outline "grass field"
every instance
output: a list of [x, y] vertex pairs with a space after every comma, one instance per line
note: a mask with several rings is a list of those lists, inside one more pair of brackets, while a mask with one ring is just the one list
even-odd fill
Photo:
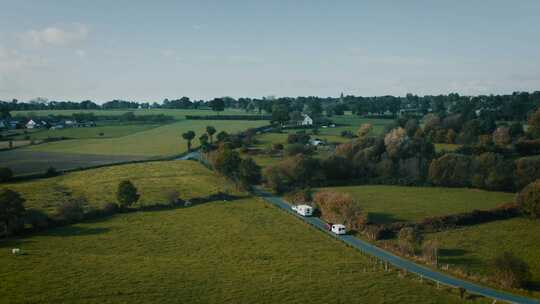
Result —
[[[26, 136], [28, 136], [32, 139], [41, 139], [65, 137], [72, 139], [104, 138], [120, 137], [152, 129], [162, 125], [157, 124], [114, 124], [110, 125], [99, 125], [95, 127], [75, 128], [70, 128], [54, 130], [50, 129], [38, 129], [28, 134], [21, 134], [13, 138], [15, 139], [22, 139]], [[99, 134], [103, 132], [103, 136]]]
[[540, 244], [539, 240], [540, 232], [540, 222], [523, 218], [517, 218], [508, 220], [498, 221], [467, 227], [461, 229], [429, 234], [425, 235], [427, 239], [437, 239], [441, 245], [440, 256], [440, 263], [449, 264], [453, 267], [459, 267], [473, 273], [478, 273], [482, 275], [489, 275], [490, 271], [489, 261], [501, 252], [508, 251], [513, 253], [527, 262], [530, 268], [532, 275], [534, 295], [540, 298]]
[[460, 188], [418, 187], [386, 186], [355, 186], [324, 188], [349, 193], [359, 202], [360, 206], [370, 213], [370, 218], [374, 221], [380, 223], [385, 223], [397, 221], [415, 221], [431, 216], [437, 216], [455, 213], [470, 211], [474, 209], [483, 209], [492, 208], [500, 204], [512, 201], [514, 197], [513, 193], [493, 192], [474, 189]]
[[[413, 278], [399, 278], [396, 272], [385, 272], [379, 267], [375, 269], [367, 257], [260, 200], [248, 197], [230, 202], [213, 202], [182, 209], [124, 214], [102, 220], [54, 229], [26, 238], [6, 240], [0, 243], [0, 300], [11, 303], [128, 303], [307, 303], [373, 303], [460, 303], [456, 292], [436, 288]], [[194, 173], [183, 172], [180, 187], [197, 195], [209, 195], [214, 190], [207, 187], [227, 187], [227, 181], [218, 182], [211, 172], [191, 162], [179, 162], [174, 165]], [[76, 176], [67, 176], [82, 187], [86, 181], [95, 191], [107, 184], [107, 176], [102, 176], [104, 181], [95, 181], [96, 175], [88, 175], [84, 180]], [[142, 178], [134, 181], [147, 183], [147, 168], [134, 169], [127, 166], [122, 169]], [[11, 255], [10, 248], [21, 248], [25, 254], [18, 256]], [[159, 184], [155, 191], [168, 188]], [[147, 188], [140, 192], [152, 192]], [[93, 182], [101, 186], [94, 188]]]
[[197, 138], [205, 132], [206, 126], [211, 125], [215, 127], [218, 131], [225, 131], [232, 133], [267, 124], [265, 121], [224, 121], [182, 120], [177, 122], [159, 127], [116, 138], [68, 140], [64, 141], [45, 144], [24, 148], [26, 150], [32, 151], [53, 152], [78, 153], [113, 155], [125, 155], [155, 157], [160, 156], [168, 156], [178, 154], [187, 150], [187, 142], [180, 135], [189, 130], [195, 131], [197, 137], [192, 141], [196, 147], [199, 143]]
[[1, 184], [0, 189], [7, 188], [20, 192], [26, 200], [26, 206], [53, 213], [56, 207], [68, 198], [80, 196], [86, 197], [91, 207], [101, 207], [108, 202], [116, 202], [115, 194], [119, 182], [125, 179], [131, 180], [139, 190], [141, 197], [138, 204], [142, 205], [166, 203], [168, 193], [174, 190], [179, 192], [181, 198], [186, 199], [203, 196], [209, 193], [225, 192], [234, 193], [234, 188], [226, 187], [225, 180], [214, 174], [210, 174], [209, 170], [194, 162], [184, 161], [169, 161], [167, 162], [156, 162], [115, 166], [75, 172], [56, 177], [9, 184]]
[[[217, 113], [208, 109], [119, 109], [115, 110], [52, 110], [30, 111], [11, 111], [12, 116], [37, 116], [41, 117], [51, 115], [59, 115], [70, 116], [76, 113], [93, 113], [97, 116], [110, 116], [121, 115], [127, 112], [134, 112], [135, 115], [153, 115], [162, 114], [174, 117], [176, 119], [184, 119], [186, 115], [216, 115]], [[249, 113], [241, 110], [233, 109], [226, 109], [225, 111], [218, 113], [221, 115], [259, 115], [256, 113]]]

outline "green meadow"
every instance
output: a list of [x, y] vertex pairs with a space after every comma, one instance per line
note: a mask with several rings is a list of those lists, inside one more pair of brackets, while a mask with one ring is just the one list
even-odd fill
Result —
[[325, 188], [351, 194], [357, 200], [359, 205], [365, 210], [370, 213], [370, 219], [379, 223], [385, 223], [397, 221], [415, 221], [420, 220], [426, 217], [446, 215], [455, 213], [471, 211], [475, 209], [488, 209], [512, 201], [514, 197], [514, 193], [494, 192], [475, 189], [463, 188], [421, 187], [390, 186], [380, 185], [366, 185], [364, 186], [352, 186]]
[[[366, 256], [259, 199], [236, 193], [240, 198], [229, 202], [215, 201], [186, 208], [119, 214], [112, 217], [49, 230], [35, 235], [5, 240], [0, 243], [0, 300], [9, 303], [207, 303], [305, 303], [307, 298], [312, 303], [461, 303], [455, 290], [439, 289], [412, 276], [400, 277], [396, 271], [387, 272], [374, 264]], [[90, 196], [96, 206], [109, 199], [110, 191], [108, 185], [115, 185], [119, 178], [129, 178], [135, 182], [145, 200], [159, 200], [161, 193], [173, 186], [185, 197], [196, 196], [207, 196], [218, 190], [225, 191], [233, 186], [210, 171], [193, 162], [181, 161], [172, 163], [166, 162], [92, 170], [50, 179], [49, 187], [64, 187], [81, 191]], [[23, 194], [37, 190], [36, 183], [46, 183], [48, 179], [29, 183]], [[16, 256], [11, 254], [11, 248], [21, 248], [23, 254]], [[30, 205], [38, 208], [41, 202], [33, 201]], [[471, 303], [484, 300], [476, 297]]]

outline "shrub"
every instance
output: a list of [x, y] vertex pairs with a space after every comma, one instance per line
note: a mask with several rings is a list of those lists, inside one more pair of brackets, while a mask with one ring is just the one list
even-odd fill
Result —
[[57, 170], [53, 167], [50, 167], [46, 170], [45, 175], [47, 177], [53, 177], [58, 175], [59, 174]]
[[72, 223], [78, 222], [84, 219], [84, 215], [85, 205], [87, 205], [87, 201], [83, 196], [78, 198], [72, 199], [68, 201], [63, 203], [57, 207], [56, 214], [58, 218], [66, 221]]
[[490, 263], [493, 270], [492, 279], [497, 283], [506, 288], [521, 288], [528, 282], [531, 276], [527, 263], [510, 252], [503, 252], [495, 257]]
[[414, 255], [422, 241], [421, 235], [412, 227], [404, 227], [399, 231], [398, 236], [398, 244], [400, 249], [403, 254], [407, 254]]
[[288, 135], [287, 139], [287, 143], [290, 144], [304, 144], [304, 145], [308, 143], [310, 139], [310, 135], [307, 135], [309, 134], [298, 132], [300, 133], [290, 134]]
[[13, 174], [12, 170], [6, 167], [1, 167], [0, 170], [0, 182], [5, 182], [10, 180], [13, 176]]
[[48, 215], [44, 212], [40, 210], [33, 209], [29, 209], [25, 211], [24, 220], [25, 224], [30, 225], [33, 229], [38, 230], [40, 230], [48, 227], [49, 225], [49, 219]]
[[300, 154], [305, 154], [305, 153], [310, 150], [303, 144], [298, 143], [294, 143], [292, 144], [288, 144], [285, 149], [285, 154], [288, 156], [294, 156]]
[[298, 189], [290, 192], [285, 195], [285, 199], [290, 202], [294, 204], [307, 204], [311, 205], [313, 200], [313, 191], [309, 188], [304, 188], [302, 189]]
[[331, 223], [341, 223], [347, 226], [351, 230], [359, 231], [367, 222], [367, 215], [363, 213], [358, 203], [354, 201], [352, 197], [348, 194], [334, 191], [323, 191], [315, 193], [314, 202], [320, 210], [323, 219]]
[[283, 150], [284, 148], [283, 144], [279, 143], [274, 143], [273, 142], [272, 149], [277, 151], [279, 150]]
[[262, 175], [261, 172], [261, 167], [257, 165], [255, 161], [251, 158], [241, 159], [238, 169], [237, 177], [243, 187], [249, 188], [251, 185], [255, 185], [260, 183]]
[[137, 192], [137, 188], [134, 186], [132, 182], [128, 180], [124, 180], [119, 183], [116, 196], [117, 196], [117, 200], [121, 208], [124, 209], [131, 206], [132, 205], [136, 202], [137, 202], [140, 197], [140, 196]]
[[175, 205], [179, 203], [179, 192], [175, 190], [171, 190], [166, 193], [166, 197], [167, 203], [171, 205]]
[[103, 212], [108, 215], [111, 215], [116, 213], [119, 211], [119, 207], [118, 204], [110, 202], [111, 203], [106, 203], [103, 208]]
[[536, 180], [536, 181], [526, 186], [516, 197], [516, 202], [522, 212], [532, 218], [540, 218], [540, 180]]

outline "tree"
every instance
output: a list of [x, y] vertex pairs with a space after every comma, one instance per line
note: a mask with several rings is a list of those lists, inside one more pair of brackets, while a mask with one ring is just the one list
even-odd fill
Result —
[[516, 202], [523, 213], [527, 215], [532, 218], [536, 218], [536, 219], [540, 218], [540, 180], [535, 180], [537, 181], [531, 183], [524, 188], [516, 197]]
[[361, 138], [367, 135], [371, 132], [372, 128], [372, 125], [368, 123], [365, 123], [361, 125], [357, 132], [358, 137], [362, 137]]
[[393, 158], [395, 158], [399, 157], [400, 149], [400, 148], [402, 144], [407, 138], [407, 134], [404, 128], [399, 127], [392, 130], [387, 134], [385, 135], [384, 142], [389, 156]]
[[218, 142], [222, 142], [226, 141], [229, 137], [229, 134], [227, 132], [223, 131], [222, 131], [217, 134], [217, 138]]
[[470, 182], [470, 172], [472, 159], [468, 156], [456, 154], [446, 154], [432, 161], [429, 167], [429, 180], [436, 185], [454, 187], [461, 187], [468, 186]]
[[137, 191], [137, 189], [133, 184], [132, 182], [128, 180], [124, 180], [119, 183], [116, 196], [120, 207], [124, 209], [131, 206], [132, 205], [136, 202], [137, 202], [140, 197], [140, 196]]
[[437, 240], [430, 240], [425, 242], [422, 246], [422, 252], [424, 257], [428, 262], [433, 264], [436, 265], [438, 264], [439, 244]]
[[5, 167], [1, 167], [0, 170], [0, 182], [5, 182], [11, 179], [13, 175], [13, 173], [11, 169]]
[[412, 227], [404, 227], [399, 231], [398, 236], [398, 244], [402, 253], [407, 254], [414, 255], [417, 249], [422, 242], [422, 238], [420, 234]]
[[25, 213], [25, 209], [24, 204], [25, 200], [18, 192], [8, 189], [4, 189], [0, 191], [0, 222], [2, 223], [7, 234], [10, 234], [12, 231], [13, 224], [17, 224]]
[[188, 150], [189, 151], [191, 151], [191, 142], [194, 138], [195, 136], [195, 132], [190, 130], [182, 134], [183, 139], [187, 140]]
[[490, 263], [493, 272], [492, 277], [495, 282], [506, 288], [521, 288], [528, 282], [531, 276], [527, 263], [510, 252], [503, 252], [495, 257]]
[[213, 143], [213, 136], [216, 132], [216, 128], [212, 126], [207, 126], [206, 128], [206, 132], [208, 135], [210, 139], [210, 143]]
[[527, 131], [533, 139], [534, 138], [539, 138], [540, 136], [540, 108], [538, 108], [535, 112], [531, 114], [528, 120], [528, 127]]
[[199, 138], [199, 141], [201, 146], [206, 146], [208, 143], [209, 138], [208, 134], [204, 133], [206, 134], [202, 134]]
[[217, 112], [219, 115], [219, 112], [224, 111], [225, 105], [225, 103], [223, 99], [221, 98], [216, 98], [211, 101], [210, 102], [210, 107], [211, 107], [213, 111]]
[[79, 197], [74, 199], [70, 199], [69, 201], [65, 202], [58, 206], [56, 213], [59, 218], [68, 222], [73, 223], [81, 221], [84, 217], [84, 210], [86, 203], [87, 205], [87, 200], [83, 197]]
[[272, 121], [275, 122], [282, 124], [288, 121], [289, 119], [289, 109], [286, 103], [282, 102], [274, 102], [273, 106], [272, 107]]
[[331, 223], [341, 223], [347, 226], [350, 230], [354, 230], [358, 231], [367, 221], [367, 214], [363, 212], [356, 201], [349, 194], [345, 193], [328, 190], [317, 192], [314, 196], [314, 202], [321, 212], [322, 218]]
[[236, 178], [241, 159], [238, 152], [225, 145], [221, 145], [220, 148], [215, 151], [211, 153], [210, 161], [216, 170], [223, 175], [230, 178]]
[[238, 179], [243, 186], [247, 188], [251, 185], [255, 185], [260, 183], [261, 179], [261, 167], [257, 165], [255, 161], [251, 158], [241, 159], [238, 170]]
[[492, 139], [495, 144], [499, 146], [503, 147], [511, 143], [512, 139], [510, 132], [510, 128], [506, 127], [499, 127], [493, 132], [492, 137]]

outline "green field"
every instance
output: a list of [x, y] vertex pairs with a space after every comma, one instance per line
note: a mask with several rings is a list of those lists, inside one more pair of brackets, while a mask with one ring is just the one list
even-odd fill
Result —
[[457, 267], [473, 273], [488, 276], [490, 272], [489, 261], [498, 254], [504, 251], [508, 251], [513, 253], [527, 262], [530, 268], [536, 297], [540, 297], [540, 244], [539, 240], [540, 232], [540, 222], [523, 218], [514, 218], [514, 219], [498, 221], [467, 227], [461, 229], [429, 234], [425, 235], [426, 239], [437, 239], [441, 245], [440, 256], [440, 262], [444, 264], [450, 264], [451, 269]]
[[[163, 125], [155, 124], [134, 124], [117, 124], [99, 125], [95, 127], [73, 128], [59, 129], [55, 130], [51, 129], [36, 129], [26, 134], [22, 134], [12, 138], [16, 139], [22, 139], [28, 136], [32, 139], [41, 139], [65, 137], [71, 139], [107, 138], [120, 137], [152, 129]], [[103, 135], [99, 134], [103, 133]]]
[[116, 202], [115, 193], [119, 182], [125, 179], [131, 180], [139, 190], [141, 196], [138, 205], [147, 205], [163, 203], [167, 203], [167, 194], [171, 191], [178, 191], [182, 199], [189, 199], [204, 196], [209, 193], [225, 192], [234, 193], [234, 187], [229, 187], [223, 178], [210, 173], [207, 169], [194, 162], [182, 161], [170, 161], [166, 162], [155, 162], [108, 167], [69, 173], [58, 177], [9, 184], [1, 184], [0, 189], [7, 188], [20, 192], [27, 201], [25, 206], [53, 213], [57, 206], [71, 197], [85, 196], [91, 207], [101, 207], [108, 202]]
[[[127, 112], [132, 112], [136, 115], [153, 115], [162, 114], [174, 117], [176, 119], [184, 119], [186, 115], [217, 115], [217, 113], [208, 109], [118, 109], [114, 110], [51, 110], [29, 111], [11, 111], [12, 116], [37, 116], [42, 117], [50, 115], [59, 115], [70, 116], [76, 113], [93, 113], [97, 116], [112, 116], [121, 115]], [[225, 111], [218, 113], [221, 115], [257, 115], [257, 113], [251, 113], [236, 109], [226, 109]]]
[[387, 186], [375, 185], [377, 186], [355, 186], [324, 188], [349, 193], [359, 202], [360, 206], [370, 213], [370, 219], [378, 223], [385, 223], [397, 221], [415, 221], [420, 220], [426, 217], [435, 216], [471, 211], [475, 209], [485, 209], [492, 208], [498, 205], [512, 201], [514, 197], [513, 193], [493, 192], [475, 189], [461, 188], [417, 187]]
[[[247, 197], [229, 202], [214, 202], [173, 210], [120, 214], [111, 218], [54, 229], [32, 236], [0, 242], [0, 300], [11, 303], [129, 303], [305, 303], [307, 299], [311, 303], [460, 303], [455, 291], [436, 288], [411, 277], [399, 278], [395, 271], [386, 272], [370, 263], [368, 257], [258, 199]], [[173, 163], [182, 178], [176, 185], [192, 195], [208, 195], [216, 190], [208, 187], [232, 187], [226, 180], [220, 180], [211, 172], [194, 163], [185, 161]], [[98, 191], [120, 176], [109, 177], [97, 174], [101, 170], [91, 170], [85, 178], [71, 174], [61, 178]], [[117, 167], [140, 186], [153, 183], [147, 177], [149, 168]], [[166, 183], [169, 172], [163, 174], [153, 189], [158, 192], [169, 188], [161, 184]], [[22, 248], [24, 255], [12, 256], [10, 248]], [[141, 188], [142, 196], [152, 188]], [[158, 167], [162, 170], [169, 163], [161, 163]]]
[[269, 122], [263, 121], [237, 121], [215, 120], [211, 121], [197, 120], [182, 120], [177, 122], [159, 127], [121, 137], [114, 138], [69, 140], [38, 145], [26, 148], [24, 149], [31, 151], [54, 152], [77, 153], [112, 155], [123, 155], [146, 156], [150, 157], [167, 156], [179, 154], [187, 150], [187, 144], [185, 140], [181, 138], [181, 134], [189, 130], [195, 131], [196, 137], [193, 142], [196, 147], [199, 143], [197, 138], [205, 132], [206, 126], [211, 125], [215, 127], [218, 131], [225, 131], [232, 133], [267, 124]]

